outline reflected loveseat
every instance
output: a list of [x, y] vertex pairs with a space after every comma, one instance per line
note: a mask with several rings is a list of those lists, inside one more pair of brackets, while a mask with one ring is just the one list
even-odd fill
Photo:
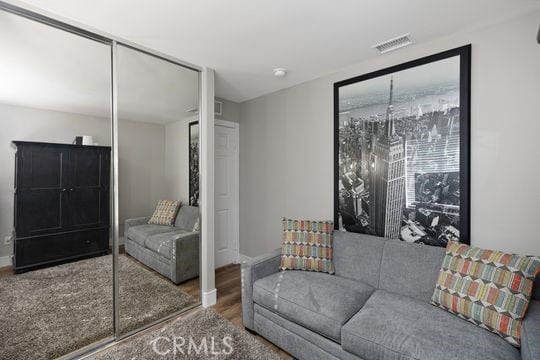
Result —
[[242, 265], [243, 290], [242, 295], [243, 321], [246, 328], [259, 334], [299, 359], [402, 359], [437, 360], [441, 359], [494, 360], [540, 360], [540, 302], [539, 283], [537, 278], [534, 294], [522, 327], [522, 346], [520, 351], [497, 335], [430, 304], [431, 299], [445, 252], [444, 248], [415, 244], [346, 232], [334, 232], [334, 255], [335, 275], [295, 270], [279, 271], [280, 261], [279, 249], [268, 255], [255, 258]]
[[177, 284], [199, 276], [199, 231], [192, 231], [199, 218], [199, 207], [181, 206], [178, 212], [174, 226], [147, 224], [151, 216], [125, 220], [125, 247], [126, 253], [132, 256], [149, 267], [170, 279], [173, 283]]

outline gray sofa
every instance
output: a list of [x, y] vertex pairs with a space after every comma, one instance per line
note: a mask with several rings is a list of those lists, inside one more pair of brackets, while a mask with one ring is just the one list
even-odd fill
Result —
[[182, 206], [178, 213], [174, 226], [169, 226], [148, 224], [150, 217], [144, 217], [125, 220], [125, 249], [127, 253], [154, 270], [168, 278], [176, 284], [199, 276], [199, 231], [192, 231], [199, 217], [199, 207]]
[[427, 360], [448, 359], [496, 359], [505, 360], [520, 359], [527, 360], [540, 359], [540, 285], [537, 280], [532, 301], [522, 327], [522, 346], [521, 351], [494, 334], [430, 304], [431, 298], [444, 254], [443, 248], [408, 243], [353, 233], [334, 232], [334, 253], [335, 275], [303, 271], [279, 271], [280, 257], [279, 249], [268, 255], [255, 258], [242, 265], [242, 293], [243, 321], [246, 328], [259, 334], [299, 359], [423, 359]]

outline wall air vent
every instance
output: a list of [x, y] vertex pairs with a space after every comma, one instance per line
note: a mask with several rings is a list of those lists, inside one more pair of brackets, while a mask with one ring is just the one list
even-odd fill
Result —
[[[215, 101], [214, 106], [215, 104], [215, 115], [222, 115], [222, 111], [223, 103], [222, 101]], [[186, 113], [189, 113], [198, 114], [199, 111], [197, 107], [195, 107], [187, 110], [186, 109]]]
[[222, 112], [223, 102], [219, 101], [215, 101], [214, 107], [215, 115], [222, 115]]
[[381, 54], [383, 54], [409, 45], [413, 43], [410, 37], [409, 33], [402, 35], [380, 43], [372, 46], [372, 48], [379, 50]]

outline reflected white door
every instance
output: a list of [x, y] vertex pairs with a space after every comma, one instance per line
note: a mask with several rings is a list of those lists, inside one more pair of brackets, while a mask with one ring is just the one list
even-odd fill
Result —
[[239, 213], [239, 152], [238, 148], [239, 138], [238, 124], [216, 119], [215, 134], [215, 264], [216, 268], [232, 263], [238, 262], [238, 235]]

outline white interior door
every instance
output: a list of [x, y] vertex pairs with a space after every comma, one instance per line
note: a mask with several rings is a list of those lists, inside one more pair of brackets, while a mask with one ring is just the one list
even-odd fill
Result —
[[238, 237], [239, 215], [239, 148], [238, 150], [239, 137], [238, 124], [221, 120], [216, 120], [215, 133], [215, 264], [216, 268], [232, 263], [238, 262]]

